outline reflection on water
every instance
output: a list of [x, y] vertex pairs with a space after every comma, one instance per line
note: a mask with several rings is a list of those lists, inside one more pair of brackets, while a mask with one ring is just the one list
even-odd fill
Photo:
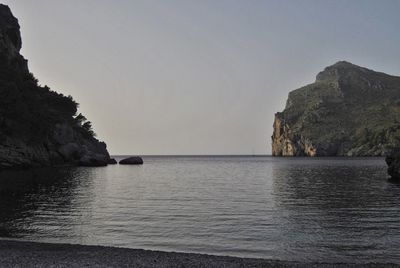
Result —
[[84, 207], [89, 205], [89, 201], [90, 195], [84, 195], [88, 198], [76, 198], [80, 191], [89, 191], [89, 186], [85, 178], [89, 174], [83, 169], [79, 170], [75, 168], [53, 169], [48, 168], [46, 169], [38, 169], [30, 171], [5, 171], [0, 173], [0, 201], [1, 205], [0, 218], [0, 235], [4, 237], [20, 237], [44, 235], [48, 232], [52, 231], [52, 227], [57, 230], [58, 236], [67, 235], [67, 230], [64, 229], [65, 225], [71, 227], [80, 220], [79, 215], [70, 215], [71, 211], [79, 207]]
[[0, 173], [0, 236], [40, 241], [107, 245], [128, 247], [269, 258], [304, 261], [353, 262], [375, 261], [400, 263], [400, 223], [399, 202], [400, 185], [389, 183], [386, 178], [385, 164], [382, 158], [351, 159], [335, 158], [308, 159], [303, 158], [235, 157], [148, 157], [143, 166], [111, 166], [103, 168], [69, 168]]
[[293, 254], [307, 254], [310, 248], [314, 248], [313, 258], [320, 259], [338, 259], [343, 261], [354, 262], [359, 258], [366, 259], [365, 255], [370, 255], [371, 260], [381, 259], [381, 261], [387, 261], [386, 256], [392, 255], [397, 262], [400, 256], [397, 249], [400, 241], [399, 207], [400, 203], [396, 197], [399, 193], [399, 185], [389, 183], [385, 179], [384, 167], [375, 161], [371, 160], [353, 160], [349, 159], [345, 162], [338, 159], [332, 163], [327, 160], [307, 161], [303, 159], [304, 165], [300, 164], [290, 165], [286, 163], [274, 168], [274, 177], [280, 179], [274, 181], [274, 190], [277, 206], [288, 213], [285, 218], [285, 235], [290, 242], [290, 247]]

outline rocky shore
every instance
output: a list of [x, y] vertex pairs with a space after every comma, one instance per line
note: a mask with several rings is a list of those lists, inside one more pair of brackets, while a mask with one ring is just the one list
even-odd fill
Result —
[[367, 264], [325, 263], [305, 263], [262, 259], [221, 256], [187, 253], [166, 252], [135, 249], [119, 248], [96, 246], [90, 246], [63, 244], [56, 244], [0, 240], [0, 266], [3, 267], [305, 267], [394, 267], [400, 267], [400, 265], [386, 263], [382, 264], [371, 263]]

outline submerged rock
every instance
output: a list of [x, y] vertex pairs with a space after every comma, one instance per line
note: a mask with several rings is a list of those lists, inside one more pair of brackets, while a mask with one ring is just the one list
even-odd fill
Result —
[[18, 21], [12, 14], [8, 6], [0, 4], [0, 169], [14, 169], [45, 166], [66, 165], [102, 165], [107, 164], [110, 157], [105, 144], [96, 139], [89, 121], [81, 114], [76, 115], [78, 105], [71, 96], [67, 97], [51, 90], [46, 86], [39, 86], [37, 80], [29, 71], [27, 61], [20, 53], [22, 44]]
[[120, 161], [119, 164], [128, 165], [139, 165], [143, 164], [143, 160], [142, 158], [138, 156], [136, 156], [132, 157], [126, 158]]
[[326, 68], [318, 74], [314, 83], [290, 92], [283, 112], [276, 113], [273, 126], [272, 145], [272, 155], [277, 156], [386, 156], [400, 135], [400, 116], [399, 112], [400, 106], [400, 77], [393, 76], [367, 69], [347, 62], [342, 61]]

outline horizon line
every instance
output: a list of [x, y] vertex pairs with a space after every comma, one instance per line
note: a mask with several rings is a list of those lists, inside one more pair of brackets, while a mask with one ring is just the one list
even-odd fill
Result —
[[170, 156], [177, 157], [227, 157], [225, 156], [234, 157], [241, 157], [245, 156], [252, 157], [258, 157], [273, 156], [270, 154], [112, 154], [111, 157], [130, 156], [152, 157], [172, 157]]

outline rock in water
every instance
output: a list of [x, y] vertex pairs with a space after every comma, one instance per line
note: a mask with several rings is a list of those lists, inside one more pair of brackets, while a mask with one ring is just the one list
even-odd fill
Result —
[[400, 77], [393, 76], [363, 68], [347, 62], [341, 61], [327, 68], [318, 74], [314, 83], [290, 92], [284, 111], [275, 114], [275, 120], [273, 125], [272, 146], [272, 155], [277, 156], [380, 156], [387, 155], [391, 147], [395, 146], [397, 140], [400, 136]]
[[0, 169], [11, 168], [27, 168], [37, 166], [70, 165], [104, 165], [110, 158], [106, 148], [106, 144], [97, 140], [91, 128], [91, 123], [87, 121], [85, 117], [80, 114], [76, 117], [77, 109], [77, 104], [70, 95], [68, 97], [50, 90], [47, 86], [39, 86], [36, 78], [29, 72], [27, 62], [19, 53], [22, 45], [18, 21], [12, 14], [8, 6], [0, 4]]
[[119, 163], [113, 158], [111, 158], [108, 160], [108, 164], [112, 165], [117, 164]]
[[388, 166], [388, 173], [391, 177], [391, 179], [396, 180], [400, 180], [400, 149], [398, 148], [390, 153], [385, 159]]
[[120, 164], [127, 165], [139, 165], [143, 164], [143, 160], [142, 158], [138, 156], [133, 156], [135, 157], [130, 157], [122, 160], [118, 163]]

